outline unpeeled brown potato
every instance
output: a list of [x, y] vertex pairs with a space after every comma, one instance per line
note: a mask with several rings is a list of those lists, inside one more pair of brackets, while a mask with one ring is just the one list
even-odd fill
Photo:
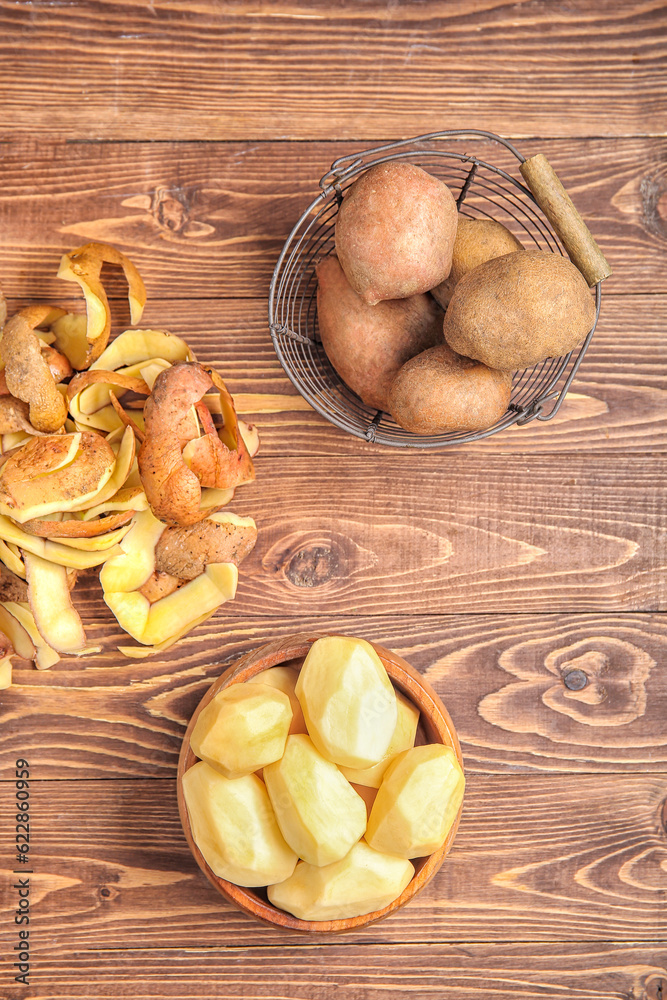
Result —
[[456, 354], [446, 343], [429, 349], [407, 362], [398, 372], [391, 386], [388, 403], [389, 412], [401, 427], [416, 434], [425, 435], [452, 432], [471, 432], [488, 428], [498, 421], [506, 411], [510, 400], [512, 384], [511, 373], [492, 369], [481, 363]]
[[460, 215], [453, 250], [451, 271], [446, 280], [430, 291], [443, 308], [447, 308], [456, 285], [463, 276], [485, 261], [523, 249], [522, 244], [506, 227], [496, 220], [480, 218], [472, 219]]
[[346, 193], [337, 215], [335, 235], [336, 251], [344, 272], [355, 291], [371, 305], [386, 299], [402, 298], [428, 291], [446, 278], [450, 270], [457, 225], [457, 207], [452, 194], [443, 182], [411, 162], [394, 160], [374, 165], [359, 176]]
[[317, 297], [319, 330], [322, 344], [333, 366], [345, 382], [367, 405], [386, 411], [391, 382], [402, 365], [413, 356], [442, 341], [442, 312], [435, 302], [426, 294], [414, 295], [407, 298], [383, 301], [372, 307], [353, 290], [335, 256], [327, 256], [317, 266], [318, 288]]
[[509, 371], [527, 368], [549, 357], [559, 357], [568, 353], [583, 341], [591, 329], [595, 318], [595, 304], [584, 277], [570, 260], [558, 254], [535, 249], [518, 251], [487, 261], [465, 275], [457, 284], [445, 316], [444, 327], [445, 340], [455, 352], [482, 362], [492, 368]]

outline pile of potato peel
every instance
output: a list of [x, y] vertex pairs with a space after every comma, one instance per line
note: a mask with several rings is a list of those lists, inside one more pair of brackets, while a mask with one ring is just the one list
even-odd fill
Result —
[[[260, 445], [256, 429], [237, 419], [232, 398], [218, 372], [198, 362], [185, 340], [162, 330], [137, 328], [147, 298], [143, 282], [134, 264], [115, 247], [93, 242], [63, 255], [58, 276], [81, 285], [87, 308], [82, 315], [44, 304], [26, 306], [8, 319], [5, 300], [0, 293], [0, 508], [0, 688], [10, 685], [13, 653], [47, 669], [63, 655], [80, 655], [100, 651], [90, 644], [70, 596], [78, 571], [98, 566], [105, 601], [125, 631], [141, 645], [118, 648], [134, 658], [166, 649], [235, 595], [239, 564], [252, 549], [258, 536], [254, 521], [223, 510], [238, 487], [255, 479], [253, 459]], [[132, 326], [110, 342], [111, 312], [102, 281], [103, 264], [121, 267], [128, 283]]]

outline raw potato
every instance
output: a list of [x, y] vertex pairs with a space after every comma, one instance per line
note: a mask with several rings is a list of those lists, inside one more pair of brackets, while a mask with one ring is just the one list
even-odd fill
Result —
[[458, 355], [446, 345], [442, 344], [428, 350], [407, 362], [400, 370], [392, 383], [388, 404], [388, 408], [395, 421], [406, 430], [422, 435], [456, 432], [470, 432], [485, 429], [496, 423], [505, 413], [510, 401], [512, 385], [512, 373], [492, 369], [481, 363]]
[[356, 768], [366, 768], [378, 763], [386, 753], [396, 726], [398, 712], [394, 689], [381, 660], [369, 642], [355, 637], [333, 635], [317, 639], [310, 648], [300, 672], [296, 688], [310, 737], [320, 753], [335, 763]]
[[279, 827], [286, 841], [302, 859], [316, 866], [327, 865], [345, 856], [353, 845], [363, 836], [366, 826], [366, 805], [334, 764], [321, 755], [306, 734], [289, 736], [281, 760], [264, 767], [263, 776]]
[[413, 163], [395, 160], [373, 166], [360, 176], [347, 191], [338, 212], [335, 233], [336, 252], [345, 275], [356, 292], [371, 305], [385, 299], [403, 298], [428, 291], [443, 281], [450, 271], [458, 218], [455, 200], [445, 184]]
[[492, 368], [510, 371], [527, 368], [549, 357], [559, 357], [568, 353], [583, 341], [592, 328], [595, 316], [595, 304], [585, 280], [576, 267], [564, 256], [535, 249], [518, 251], [486, 262], [464, 276], [456, 286], [444, 320], [445, 339], [452, 349], [465, 356], [477, 359]]
[[191, 746], [194, 753], [228, 778], [239, 778], [282, 758], [292, 718], [290, 702], [287, 695], [273, 687], [261, 684], [252, 685], [236, 684], [221, 690], [202, 711], [191, 734]]
[[500, 223], [491, 219], [459, 217], [456, 238], [454, 244], [451, 270], [447, 279], [439, 285], [432, 289], [431, 293], [443, 308], [447, 308], [455, 287], [459, 280], [471, 270], [488, 260], [523, 249], [522, 245], [507, 228]]
[[386, 411], [391, 383], [399, 368], [411, 357], [442, 341], [442, 312], [430, 296], [423, 294], [368, 305], [350, 286], [336, 257], [328, 256], [317, 265], [318, 289], [317, 294], [318, 322], [321, 341], [331, 363], [343, 380], [367, 405]]
[[414, 746], [417, 728], [420, 714], [418, 709], [406, 698], [399, 691], [395, 691], [398, 714], [396, 726], [386, 753], [380, 762], [367, 769], [355, 769], [341, 766], [340, 770], [351, 783], [378, 789], [383, 776], [393, 758], [396, 754]]
[[317, 867], [304, 862], [299, 863], [291, 876], [280, 884], [270, 886], [267, 891], [270, 902], [303, 920], [324, 921], [352, 918], [384, 908], [396, 899], [408, 885], [414, 874], [414, 867], [409, 861], [374, 851], [361, 839], [342, 860], [323, 867]]
[[266, 684], [276, 688], [286, 694], [290, 700], [293, 715], [288, 735], [298, 734], [307, 732], [305, 721], [302, 710], [295, 691], [299, 671], [289, 667], [277, 666], [262, 671], [256, 676], [248, 680], [248, 684]]
[[193, 838], [208, 865], [216, 875], [242, 886], [255, 887], [281, 882], [292, 874], [298, 858], [284, 841], [276, 822], [264, 784], [257, 776], [252, 774], [236, 779], [228, 779], [201, 760], [183, 775], [182, 785]]
[[439, 744], [426, 744], [407, 750], [397, 756], [387, 769], [371, 811], [366, 832], [366, 840], [373, 848], [405, 858], [416, 858], [431, 854], [442, 846], [456, 818], [463, 797], [465, 778], [452, 748]]

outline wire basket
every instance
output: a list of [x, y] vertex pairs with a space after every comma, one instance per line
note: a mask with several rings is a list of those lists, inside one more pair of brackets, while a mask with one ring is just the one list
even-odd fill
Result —
[[[433, 448], [485, 438], [512, 425], [552, 419], [559, 410], [596, 329], [601, 301], [601, 281], [611, 273], [595, 242], [542, 154], [527, 160], [508, 141], [492, 133], [475, 130], [449, 130], [396, 142], [338, 159], [320, 182], [321, 192], [302, 215], [286, 241], [275, 268], [269, 293], [269, 324], [275, 351], [290, 380], [314, 409], [336, 426], [366, 441], [401, 447]], [[489, 428], [471, 433], [455, 432], [423, 436], [402, 429], [388, 414], [366, 405], [343, 381], [328, 360], [318, 333], [316, 263], [334, 250], [335, 218], [347, 187], [369, 166], [396, 159], [409, 160], [445, 182], [455, 197], [460, 215], [472, 218], [492, 218], [504, 224], [524, 245], [570, 256], [595, 288], [596, 308], [594, 325], [579, 349], [515, 373], [509, 406], [504, 416]], [[470, 149], [487, 147], [490, 142], [500, 145], [511, 169], [518, 164], [521, 178], [476, 156]]]

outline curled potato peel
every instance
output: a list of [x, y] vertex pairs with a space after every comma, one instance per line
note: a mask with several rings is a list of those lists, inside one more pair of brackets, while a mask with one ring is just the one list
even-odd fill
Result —
[[16, 453], [9, 458], [0, 471], [0, 513], [8, 515], [21, 522], [54, 512], [78, 509], [96, 496], [111, 477], [116, 463], [116, 456], [107, 441], [99, 435], [86, 432], [33, 438]]
[[86, 303], [85, 324], [80, 316], [68, 314], [59, 318], [52, 328], [56, 336], [56, 345], [67, 357], [74, 368], [81, 369], [89, 367], [104, 351], [108, 342], [111, 326], [111, 317], [108, 299], [101, 280], [101, 271], [104, 263], [121, 266], [128, 283], [131, 321], [134, 325], [140, 321], [146, 299], [145, 286], [135, 265], [122, 253], [114, 247], [103, 243], [91, 242], [63, 255], [58, 273], [58, 278], [78, 283], [83, 291]]
[[[110, 310], [102, 279], [103, 263], [121, 265], [128, 281], [132, 324], [139, 322], [145, 299], [144, 286], [135, 268], [122, 253], [104, 244], [90, 243], [63, 256], [58, 277], [78, 283], [86, 297], [86, 314], [75, 315], [49, 306], [34, 306], [21, 310], [0, 351], [0, 574], [12, 581], [4, 589], [0, 579], [0, 630], [4, 616], [21, 649], [42, 669], [58, 661], [59, 653], [93, 652], [68, 594], [79, 569], [102, 566], [101, 579], [107, 603], [141, 647], [121, 647], [125, 655], [138, 657], [165, 650], [235, 595], [239, 563], [256, 543], [255, 522], [226, 513], [210, 518], [234, 497], [234, 487], [255, 478], [251, 459], [259, 444], [255, 429], [238, 423], [233, 402], [220, 376], [199, 364], [185, 340], [159, 329], [128, 329], [109, 344]], [[147, 477], [159, 490], [160, 462], [171, 453], [163, 444], [169, 437], [177, 441], [171, 467], [194, 483], [184, 517], [195, 533], [180, 527], [170, 529], [152, 513], [135, 451], [152, 430], [155, 462]], [[25, 358], [47, 388], [51, 410], [58, 411], [58, 425], [47, 423], [45, 430], [34, 414], [45, 408], [43, 394], [34, 392], [35, 379], [19, 393], [13, 371]], [[173, 368], [188, 371], [186, 391], [173, 394]], [[168, 474], [167, 493], [171, 512], [178, 498]], [[143, 409], [160, 411], [146, 430]], [[0, 293], [0, 331], [7, 313]], [[177, 575], [161, 570], [164, 561]], [[160, 386], [166, 381], [171, 401]]]
[[[238, 578], [237, 566], [232, 561], [216, 562], [215, 550], [211, 549], [206, 565], [198, 564], [196, 568], [201, 570], [183, 583], [185, 576], [178, 577], [178, 588], [168, 587], [163, 596], [159, 596], [159, 590], [152, 593], [157, 599], [152, 601], [142, 590], [155, 574], [157, 552], [161, 537], [169, 529], [147, 509], [136, 514], [132, 527], [120, 544], [121, 552], [106, 563], [100, 574], [105, 601], [125, 631], [142, 644], [165, 648], [199, 622], [206, 619], [224, 602], [234, 597]], [[239, 528], [249, 528], [251, 520], [238, 518]]]
[[5, 324], [0, 345], [0, 354], [5, 364], [4, 375], [7, 388], [14, 397], [27, 403], [29, 407], [29, 422], [38, 432], [53, 433], [63, 426], [67, 417], [67, 405], [56, 385], [55, 380], [41, 349], [41, 343], [34, 330], [38, 326], [51, 324], [65, 311], [49, 306], [33, 306], [20, 311]]
[[194, 355], [185, 341], [181, 338], [166, 331], [147, 329], [126, 330], [115, 338], [100, 357], [89, 366], [91, 370], [103, 369], [112, 370], [141, 363], [146, 364], [155, 359], [162, 359], [171, 365], [179, 361], [195, 360]]
[[75, 654], [98, 652], [100, 647], [87, 646], [85, 632], [80, 617], [72, 603], [67, 582], [67, 570], [37, 555], [26, 553], [25, 560], [27, 575], [29, 605], [37, 628], [44, 641], [58, 653]]
[[26, 533], [48, 538], [91, 538], [107, 534], [129, 523], [134, 515], [134, 511], [129, 509], [102, 517], [86, 520], [75, 518], [67, 520], [57, 520], [35, 519], [24, 522], [21, 526]]
[[[139, 472], [150, 505], [155, 515], [170, 525], [190, 525], [204, 519], [212, 511], [201, 507], [202, 487], [228, 489], [254, 478], [252, 461], [239, 432], [232, 400], [219, 376], [197, 363], [176, 363], [158, 376], [144, 410], [146, 437], [138, 453]], [[224, 426], [218, 431], [212, 424], [204, 426], [205, 433], [199, 437], [194, 436], [192, 410], [212, 388], [218, 389]]]

